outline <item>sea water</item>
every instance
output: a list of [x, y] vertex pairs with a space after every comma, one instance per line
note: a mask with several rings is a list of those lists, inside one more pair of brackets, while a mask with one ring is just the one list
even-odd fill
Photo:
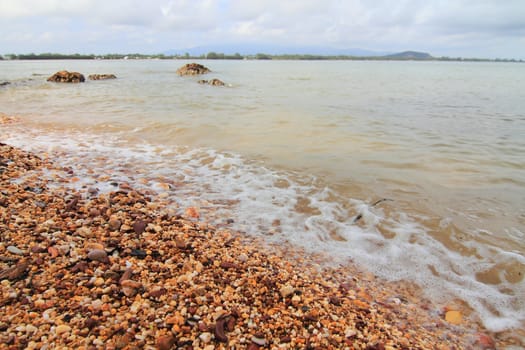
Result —
[[[328, 252], [335, 265], [351, 261], [382, 278], [415, 282], [435, 301], [462, 300], [470, 306], [490, 330], [499, 331], [525, 326], [525, 65], [516, 63], [470, 62], [290, 61], [201, 61], [212, 70], [204, 79], [219, 78], [226, 83], [225, 88], [198, 84], [199, 77], [180, 77], [175, 72], [186, 60], [140, 60], [94, 61], [0, 61], [0, 80], [11, 83], [0, 87], [0, 113], [19, 117], [19, 123], [1, 126], [0, 141], [54, 157], [74, 170], [83, 185], [111, 189], [100, 177], [101, 173], [159, 195], [174, 212], [191, 206], [199, 208], [201, 219], [277, 242], [288, 242], [312, 252]], [[46, 83], [46, 78], [62, 68], [87, 74], [114, 73], [117, 79], [73, 84]]]

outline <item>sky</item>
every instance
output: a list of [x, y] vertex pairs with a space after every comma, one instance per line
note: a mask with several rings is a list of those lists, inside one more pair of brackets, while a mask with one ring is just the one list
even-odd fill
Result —
[[428, 52], [434, 56], [525, 59], [525, 0], [0, 0], [0, 54], [45, 53], [140, 53], [151, 54], [206, 45], [228, 45], [233, 47], [240, 44], [260, 45], [266, 47], [270, 44], [291, 47], [314, 46], [342, 49], [357, 48], [386, 52], [398, 52], [409, 50]]

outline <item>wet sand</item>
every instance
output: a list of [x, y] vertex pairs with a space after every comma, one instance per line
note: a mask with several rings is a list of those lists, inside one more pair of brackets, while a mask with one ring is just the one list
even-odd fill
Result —
[[[96, 188], [85, 188], [75, 191], [56, 184], [78, 181], [72, 170], [58, 168], [53, 162], [0, 143], [0, 288], [0, 348], [13, 349], [64, 348], [87, 349], [456, 349], [491, 349], [515, 342], [512, 338], [499, 339], [466, 320], [460, 309], [438, 309], [428, 301], [419, 299], [417, 291], [384, 283], [350, 266], [335, 268], [322, 265], [323, 257], [308, 257], [292, 247], [270, 246], [261, 241], [200, 222], [197, 208], [187, 208], [185, 217], [171, 215], [155, 200], [123, 183], [117, 184], [115, 192], [100, 194]], [[56, 179], [53, 187], [41, 174], [50, 170], [60, 171], [65, 175]]]

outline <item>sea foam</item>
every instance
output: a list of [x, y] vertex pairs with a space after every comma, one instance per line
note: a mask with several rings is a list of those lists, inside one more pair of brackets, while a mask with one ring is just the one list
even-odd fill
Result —
[[[347, 198], [314, 176], [297, 172], [272, 169], [261, 162], [247, 160], [236, 154], [206, 149], [153, 145], [145, 143], [131, 144], [114, 133], [112, 137], [77, 133], [67, 134], [28, 130], [14, 126], [3, 127], [5, 142], [39, 154], [46, 154], [61, 165], [72, 169], [79, 181], [60, 183], [73, 187], [96, 187], [101, 193], [115, 190], [115, 183], [127, 182], [139, 189], [160, 195], [176, 211], [183, 213], [185, 208], [195, 206], [200, 208], [201, 219], [222, 226], [227, 218], [231, 228], [278, 243], [285, 242], [304, 248], [307, 252], [329, 254], [334, 265], [352, 261], [380, 277], [389, 280], [405, 280], [417, 283], [429, 297], [438, 302], [445, 302], [459, 298], [473, 308], [488, 330], [499, 331], [522, 327], [525, 318], [525, 284], [523, 279], [512, 282], [502, 269], [499, 284], [482, 283], [476, 279], [476, 274], [495, 266], [525, 265], [525, 258], [521, 254], [483, 245], [475, 241], [461, 242], [475, 254], [461, 254], [448, 248], [433, 237], [419, 215], [397, 209], [394, 201], [377, 205], [355, 198]], [[451, 223], [445, 219], [439, 224], [445, 227]]]

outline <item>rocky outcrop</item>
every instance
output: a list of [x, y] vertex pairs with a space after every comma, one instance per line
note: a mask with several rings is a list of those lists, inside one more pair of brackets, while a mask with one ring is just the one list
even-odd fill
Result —
[[112, 74], [92, 74], [88, 76], [89, 81], [90, 80], [102, 80], [115, 79], [117, 78], [116, 75]]
[[83, 74], [76, 72], [70, 72], [63, 70], [65, 71], [60, 71], [56, 73], [47, 79], [47, 81], [53, 82], [66, 83], [77, 83], [84, 82], [85, 78]]
[[200, 64], [194, 63], [190, 63], [181, 67], [177, 70], [177, 74], [181, 76], [192, 75], [197, 75], [204, 74], [210, 72], [210, 70], [206, 67]]
[[10, 84], [10, 82], [6, 81], [2, 82], [0, 82], [0, 86], [6, 86]]
[[199, 80], [198, 83], [201, 84], [206, 84], [214, 86], [225, 86], [225, 83], [222, 81], [218, 79], [214, 79], [210, 80]]

